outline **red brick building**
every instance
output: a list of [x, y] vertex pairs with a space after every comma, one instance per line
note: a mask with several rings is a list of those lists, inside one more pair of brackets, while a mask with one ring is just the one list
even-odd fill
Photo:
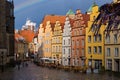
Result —
[[82, 14], [80, 10], [78, 10], [80, 9], [76, 10], [76, 12], [73, 24], [72, 29], [72, 46], [71, 61], [71, 65], [74, 66], [83, 66], [84, 64], [84, 59], [83, 59], [85, 56], [85, 29], [87, 26], [87, 22], [89, 19], [89, 15], [85, 14]]

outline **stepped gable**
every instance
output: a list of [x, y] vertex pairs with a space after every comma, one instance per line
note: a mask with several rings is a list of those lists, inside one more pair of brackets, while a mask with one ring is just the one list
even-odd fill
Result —
[[52, 29], [53, 32], [54, 30], [54, 28], [56, 21], [60, 21], [62, 28], [63, 29], [66, 16], [65, 18], [65, 16], [57, 15], [46, 15], [43, 20], [42, 22], [43, 24], [44, 30], [46, 26], [46, 22], [49, 21], [50, 21]]
[[[77, 9], [76, 12], [74, 20], [75, 23], [77, 21], [79, 21], [81, 27], [87, 27], [88, 22], [90, 19], [90, 15], [89, 14], [85, 14], [81, 13], [81, 10], [79, 9]], [[73, 26], [74, 26], [74, 24], [73, 22]]]
[[85, 26], [86, 28], [88, 26], [88, 22], [90, 19], [90, 15], [88, 14], [83, 14], [83, 18]]

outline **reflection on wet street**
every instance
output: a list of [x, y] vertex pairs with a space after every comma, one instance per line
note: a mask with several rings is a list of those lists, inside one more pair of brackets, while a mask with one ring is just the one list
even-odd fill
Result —
[[120, 78], [114, 76], [110, 74], [102, 73], [104, 74], [89, 74], [79, 73], [69, 72], [62, 70], [53, 69], [45, 68], [37, 66], [32, 63], [29, 63], [28, 67], [21, 67], [20, 71], [19, 69], [18, 71], [17, 67], [13, 69], [11, 69], [7, 72], [4, 72], [2, 75], [0, 72], [0, 80], [120, 80]]

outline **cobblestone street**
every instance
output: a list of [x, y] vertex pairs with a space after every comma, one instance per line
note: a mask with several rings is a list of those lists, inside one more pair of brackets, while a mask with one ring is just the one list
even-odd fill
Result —
[[120, 79], [118, 79], [118, 78], [111, 75], [104, 74], [106, 75], [98, 74], [88, 74], [78, 73], [70, 72], [66, 72], [62, 70], [51, 69], [45, 68], [40, 67], [33, 64], [34, 63], [29, 62], [29, 66], [27, 67], [21, 67], [20, 71], [19, 69], [18, 71], [17, 67], [13, 69], [8, 71], [9, 72], [4, 72], [2, 75], [0, 72], [0, 80], [116, 80], [120, 80]]

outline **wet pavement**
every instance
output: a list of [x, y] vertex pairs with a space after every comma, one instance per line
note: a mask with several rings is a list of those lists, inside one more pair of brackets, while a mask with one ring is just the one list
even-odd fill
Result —
[[8, 71], [1, 74], [0, 72], [0, 80], [120, 80], [120, 78], [114, 76], [109, 74], [87, 74], [81, 73], [67, 72], [63, 70], [52, 69], [46, 68], [41, 67], [37, 66], [34, 64], [30, 62], [29, 63], [28, 67], [21, 67], [20, 71], [19, 69], [18, 71], [17, 67], [13, 69], [8, 70]]

